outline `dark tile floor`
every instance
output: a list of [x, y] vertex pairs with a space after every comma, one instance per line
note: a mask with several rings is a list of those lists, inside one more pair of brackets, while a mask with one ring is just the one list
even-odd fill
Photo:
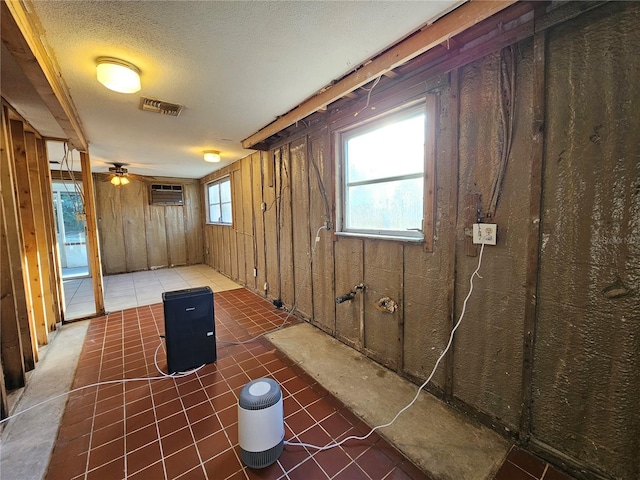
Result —
[[[77, 388], [99, 382], [114, 382], [86, 388], [69, 396], [47, 475], [47, 479], [206, 479], [321, 479], [376, 480], [425, 479], [429, 478], [378, 435], [374, 434], [364, 441], [351, 441], [340, 447], [320, 452], [287, 446], [277, 463], [263, 470], [249, 470], [240, 463], [237, 433], [237, 394], [249, 380], [267, 376], [275, 378], [281, 386], [283, 394], [286, 439], [324, 445], [350, 435], [368, 433], [369, 427], [264, 338], [242, 345], [218, 344], [218, 360], [187, 377], [148, 380], [159, 376], [153, 358], [165, 328], [162, 303], [113, 313], [91, 321], [80, 358], [73, 386]], [[215, 294], [216, 333], [219, 339], [244, 340], [281, 325], [287, 314], [244, 288]], [[513, 448], [495, 480], [565, 480], [569, 478], [527, 453]], [[166, 371], [165, 348], [160, 348], [157, 357], [158, 365]], [[123, 383], [121, 379], [145, 378]]]
[[[323, 445], [350, 435], [368, 433], [368, 427], [343, 405], [265, 339], [243, 345], [218, 345], [218, 361], [187, 377], [113, 383], [85, 389], [70, 395], [48, 471], [47, 479], [221, 479], [419, 479], [429, 478], [375, 433], [365, 441], [355, 441], [324, 452], [310, 452], [300, 447], [286, 447], [278, 462], [267, 469], [253, 471], [243, 466], [239, 459], [237, 432], [237, 393], [249, 380], [266, 376], [275, 377], [283, 390], [286, 439]], [[79, 362], [73, 387], [128, 378], [158, 377], [153, 357], [164, 329], [163, 308], [160, 304], [116, 312], [91, 321]], [[242, 340], [281, 325], [286, 314], [245, 289], [238, 289], [215, 294], [216, 334], [221, 339]], [[162, 347], [158, 353], [158, 364], [166, 371], [166, 357]]]
[[525, 451], [514, 446], [511, 449], [505, 461], [496, 475], [495, 480], [572, 480], [573, 478], [561, 472], [549, 464]]

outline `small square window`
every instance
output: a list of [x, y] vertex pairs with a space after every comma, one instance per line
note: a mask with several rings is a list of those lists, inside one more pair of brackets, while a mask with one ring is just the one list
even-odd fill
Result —
[[425, 212], [425, 191], [429, 191], [425, 186], [427, 178], [432, 179], [432, 162], [428, 162], [428, 149], [434, 145], [427, 145], [434, 137], [427, 131], [434, 126], [428, 117], [431, 113], [422, 101], [420, 105], [407, 108], [341, 131], [338, 136], [339, 168], [341, 176], [338, 192], [340, 196], [338, 222], [339, 233], [419, 241], [425, 238], [424, 228], [425, 218], [432, 212]]
[[208, 212], [208, 223], [213, 224], [217, 224], [232, 225], [232, 210], [231, 187], [230, 177], [225, 177], [207, 184]]

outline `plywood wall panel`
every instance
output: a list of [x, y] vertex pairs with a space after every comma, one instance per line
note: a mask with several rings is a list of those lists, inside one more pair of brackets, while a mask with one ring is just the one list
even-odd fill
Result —
[[263, 200], [263, 196], [262, 192], [263, 188], [262, 162], [263, 152], [257, 152], [252, 155], [252, 212], [254, 220], [254, 248], [256, 255], [255, 262], [257, 271], [256, 284], [256, 289], [261, 295], [265, 294], [264, 284], [267, 282], [266, 271], [265, 242], [264, 221], [264, 212], [262, 206]]
[[[233, 172], [232, 177], [233, 186], [232, 193], [234, 197], [234, 226], [236, 233], [236, 254], [238, 265], [238, 280], [242, 285], [246, 285], [247, 279], [247, 258], [245, 254], [245, 246], [244, 241], [245, 223], [250, 222], [250, 219], [245, 220], [245, 216], [249, 215], [251, 210], [245, 211], [244, 207], [245, 201], [245, 197], [251, 193], [248, 187], [243, 187], [244, 177], [243, 171], [247, 168], [242, 166], [246, 164], [245, 160], [241, 160], [236, 171]], [[250, 206], [250, 200], [247, 201]]]
[[279, 268], [280, 275], [279, 279], [280, 297], [283, 302], [291, 308], [295, 299], [295, 292], [293, 268], [293, 234], [292, 197], [291, 156], [288, 144], [280, 148], [280, 155], [279, 162], [276, 166], [279, 173], [277, 181], [278, 189], [281, 200], [278, 202], [279, 232], [279, 244], [280, 252], [279, 259], [280, 263]]
[[[109, 182], [110, 175], [96, 173], [93, 178], [96, 191], [96, 203], [103, 271], [106, 275], [155, 268], [204, 262], [204, 231], [202, 227], [202, 200], [200, 182], [189, 179], [154, 177], [132, 177], [128, 185], [116, 187]], [[151, 182], [158, 183], [183, 184], [185, 206], [161, 206], [149, 204], [149, 186]]]
[[225, 268], [224, 271], [227, 275], [235, 280], [239, 280], [241, 270], [244, 274], [244, 268], [240, 270], [238, 255], [238, 232], [230, 228], [222, 227], [221, 226], [219, 234], [223, 240], [222, 247], [220, 254], [223, 258]]
[[[457, 122], [457, 89], [452, 92], [456, 82], [452, 81], [450, 85], [439, 91], [436, 145], [436, 167], [435, 238], [432, 253], [426, 251], [423, 245], [406, 244], [403, 251], [404, 275], [404, 310], [403, 371], [416, 379], [423, 380], [427, 378], [448, 341], [452, 325], [453, 294], [452, 287], [455, 276], [455, 254], [457, 211]], [[442, 390], [447, 390], [448, 374], [445, 361], [441, 363], [431, 382]]]
[[640, 478], [638, 405], [640, 401], [640, 262], [640, 118], [638, 114], [640, 66], [637, 48], [640, 43], [640, 5], [610, 5], [549, 32], [547, 49], [547, 116], [542, 229], [538, 300], [538, 326], [536, 334], [532, 396], [533, 434], [540, 441], [556, 448], [594, 469], [606, 472], [612, 478], [629, 480]]
[[167, 244], [166, 228], [164, 207], [148, 205], [147, 203], [144, 210], [145, 212], [145, 238], [146, 240], [148, 265], [149, 269], [169, 267], [169, 262]]
[[252, 181], [252, 168], [253, 158], [250, 156], [241, 160], [241, 179], [243, 187], [242, 198], [242, 210], [243, 214], [242, 235], [239, 240], [240, 242], [239, 246], [243, 251], [244, 265], [245, 269], [244, 276], [244, 284], [253, 291], [257, 290], [256, 279], [254, 275], [254, 268], [256, 268], [256, 256], [254, 240], [254, 226], [255, 222], [253, 214], [253, 207], [252, 200], [253, 196]]
[[203, 203], [203, 192], [199, 182], [193, 181], [183, 183], [185, 207], [184, 205], [187, 260], [187, 264], [198, 264], [203, 263], [204, 259], [203, 255], [204, 247], [202, 227], [202, 215], [201, 206]]
[[[499, 245], [485, 248], [481, 279], [476, 279], [473, 296], [469, 301], [465, 320], [457, 332], [454, 346], [453, 395], [516, 430], [518, 426], [522, 396], [522, 377], [524, 314], [526, 274], [526, 245], [529, 229], [529, 210], [530, 178], [521, 172], [531, 172], [531, 141], [533, 77], [533, 51], [530, 43], [521, 44], [516, 53], [516, 96], [513, 143], [502, 187], [502, 192], [492, 224], [497, 222]], [[487, 215], [494, 180], [499, 174], [501, 150], [505, 138], [501, 124], [498, 82], [501, 58], [499, 52], [462, 68], [460, 78], [460, 178], [458, 204], [464, 206], [467, 194], [481, 194], [481, 215]], [[469, 279], [478, 262], [478, 258], [466, 256], [464, 250], [466, 219], [462, 212], [458, 218], [458, 234], [456, 264], [456, 314], [462, 311], [463, 301], [469, 290]], [[509, 52], [505, 51], [506, 62], [510, 57]], [[481, 322], [468, 319], [481, 318]]]
[[209, 260], [209, 264], [215, 268], [221, 271], [221, 264], [219, 260], [219, 252], [218, 254], [219, 246], [218, 244], [219, 240], [219, 230], [217, 226], [213, 225], [207, 225], [205, 228], [208, 233], [208, 242], [206, 248], [208, 250]]
[[[403, 303], [403, 244], [369, 240], [364, 242], [364, 282], [366, 286], [365, 293], [365, 349], [372, 354], [379, 361], [390, 368], [395, 369], [401, 366], [399, 362], [401, 347], [402, 324], [404, 312], [402, 307]], [[389, 298], [398, 305], [396, 312], [390, 313], [380, 311], [373, 306], [383, 298]]]
[[309, 169], [310, 211], [310, 227], [311, 241], [315, 249], [313, 261], [313, 322], [327, 332], [335, 334], [335, 309], [333, 238], [331, 231], [323, 230], [319, 233], [320, 241], [316, 243], [316, 234], [319, 228], [325, 225], [325, 220], [331, 220], [333, 208], [333, 195], [332, 163], [330, 157], [330, 145], [328, 128], [324, 128], [309, 138], [309, 157], [310, 165]]
[[[134, 271], [147, 270], [149, 267], [147, 259], [147, 245], [145, 217], [145, 206], [148, 202], [148, 195], [146, 183], [133, 179], [127, 186], [113, 187], [119, 191], [122, 211], [125, 259], [127, 266], [127, 271]], [[153, 238], [149, 240], [153, 250]]]
[[120, 191], [109, 183], [107, 176], [96, 176], [94, 183], [96, 194], [96, 215], [97, 219], [103, 271], [105, 275], [127, 272], [123, 221]]
[[311, 245], [311, 240], [309, 210], [309, 165], [307, 139], [303, 137], [290, 143], [291, 175], [292, 180], [291, 191], [293, 251], [294, 286], [298, 312], [306, 318], [311, 318], [313, 314], [312, 281], [312, 267], [310, 263]]
[[187, 264], [187, 256], [185, 230], [184, 207], [178, 206], [166, 206], [165, 209], [165, 221], [169, 262], [171, 267]]
[[[425, 251], [422, 245], [408, 245], [404, 247], [403, 255], [404, 273], [404, 315], [403, 370], [416, 378], [426, 379], [431, 372], [439, 356], [447, 344], [450, 332], [449, 311], [449, 299], [447, 295], [448, 280], [445, 258]], [[444, 389], [446, 374], [442, 364], [434, 376], [433, 384]], [[443, 250], [450, 253], [450, 249]]]
[[[343, 237], [335, 241], [335, 296], [342, 296], [353, 290], [355, 286], [364, 282], [363, 239]], [[360, 299], [335, 305], [336, 325], [336, 336], [351, 345], [360, 348]]]
[[263, 152], [263, 200], [266, 206], [263, 214], [265, 261], [267, 289], [265, 295], [271, 298], [279, 298], [278, 283], [279, 272], [278, 255], [277, 226], [277, 216], [278, 202], [276, 180], [276, 172], [275, 161], [273, 152]]

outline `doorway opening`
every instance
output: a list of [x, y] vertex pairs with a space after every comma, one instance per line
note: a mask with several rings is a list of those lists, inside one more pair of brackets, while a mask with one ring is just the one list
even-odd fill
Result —
[[85, 278], [90, 276], [87, 252], [86, 217], [84, 213], [82, 197], [82, 184], [78, 181], [72, 182], [60, 180], [54, 180], [52, 184], [57, 240], [59, 249], [63, 280], [75, 278]]

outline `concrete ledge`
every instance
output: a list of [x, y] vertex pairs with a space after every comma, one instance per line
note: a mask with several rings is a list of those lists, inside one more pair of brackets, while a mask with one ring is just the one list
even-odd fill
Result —
[[47, 401], [70, 390], [88, 327], [90, 321], [81, 321], [63, 325], [51, 339], [49, 345], [40, 349], [41, 357], [12, 413], [14, 414], [42, 402], [47, 403], [7, 421], [0, 440], [0, 478], [27, 480], [39, 480], [45, 478], [49, 462], [57, 436], [59, 424], [65, 409], [67, 399], [66, 395]]
[[[494, 431], [481, 425], [427, 393], [422, 392], [415, 404], [401, 415], [392, 426], [377, 431], [424, 471], [438, 480], [487, 480], [493, 477], [507, 455], [510, 444]], [[389, 422], [397, 412], [412, 400], [418, 390], [416, 386], [316, 328], [305, 322], [267, 335], [270, 341], [281, 350], [368, 424], [374, 426]]]

